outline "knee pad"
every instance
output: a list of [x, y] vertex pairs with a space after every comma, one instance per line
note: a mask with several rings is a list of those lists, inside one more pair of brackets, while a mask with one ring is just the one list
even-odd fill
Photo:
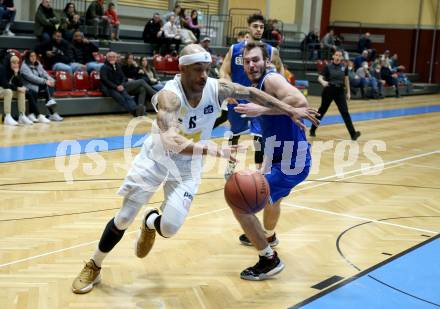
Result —
[[122, 207], [116, 215], [114, 219], [114, 223], [116, 227], [120, 230], [126, 230], [134, 220], [137, 214], [143, 205], [141, 204], [128, 199], [124, 199], [123, 205]]

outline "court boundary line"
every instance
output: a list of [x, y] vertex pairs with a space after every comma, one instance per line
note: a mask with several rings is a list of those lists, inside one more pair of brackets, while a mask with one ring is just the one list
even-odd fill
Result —
[[317, 293], [306, 299], [288, 308], [289, 309], [297, 309], [302, 307], [346, 285], [364, 276], [368, 276], [368, 274], [377, 269], [417, 249], [431, 242], [440, 238], [440, 234], [438, 234], [409, 248], [387, 259], [364, 270], [357, 273], [343, 281], [336, 284], [322, 291]]
[[[320, 178], [319, 180], [325, 180], [337, 177], [342, 180], [342, 179], [346, 179], [345, 175], [352, 174], [358, 172], [362, 172], [355, 176], [349, 176], [352, 177], [361, 176], [365, 174], [361, 173], [368, 170], [373, 170], [378, 167], [384, 167], [391, 164], [394, 164], [399, 163], [418, 158], [440, 153], [440, 150], [432, 151], [420, 154], [402, 158], [374, 165], [367, 168], [361, 168], [350, 171], [345, 173], [339, 174], [330, 175], [325, 177]], [[72, 246], [28, 257], [16, 260], [11, 261], [6, 263], [0, 264], [0, 269], [9, 266], [36, 259], [43, 257], [81, 247], [89, 246], [88, 245], [97, 243], [100, 241], [98, 240], [82, 243]], [[204, 213], [188, 217], [187, 220], [194, 218], [199, 217], [213, 213], [222, 211], [230, 207], [223, 207], [225, 208], [218, 209]], [[318, 186], [326, 185], [331, 183], [322, 183], [320, 184], [300, 189], [301, 190], [296, 190], [296, 192], [314, 188]], [[138, 232], [136, 229], [135, 231], [128, 232], [125, 234], [130, 234]]]

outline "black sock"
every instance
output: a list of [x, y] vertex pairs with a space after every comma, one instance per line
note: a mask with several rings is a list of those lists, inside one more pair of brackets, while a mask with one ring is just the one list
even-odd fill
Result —
[[114, 222], [114, 218], [112, 218], [107, 224], [104, 230], [99, 243], [98, 247], [100, 251], [106, 253], [111, 251], [114, 247], [122, 238], [124, 234], [125, 230], [120, 230], [115, 226]]

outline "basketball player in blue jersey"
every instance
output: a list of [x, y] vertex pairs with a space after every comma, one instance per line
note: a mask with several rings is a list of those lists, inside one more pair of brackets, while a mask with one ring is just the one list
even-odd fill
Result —
[[[247, 40], [234, 44], [230, 48], [224, 59], [220, 72], [220, 77], [245, 86], [251, 86], [251, 82], [248, 78], [243, 68], [243, 58], [242, 51], [244, 46], [250, 42], [260, 42], [264, 31], [265, 20], [263, 16], [259, 14], [255, 14], [248, 17], [249, 32], [249, 36]], [[229, 142], [233, 145], [237, 145], [240, 135], [245, 134], [250, 132], [254, 136], [255, 152], [255, 163], [259, 169], [263, 160], [263, 152], [264, 146], [262, 142], [260, 125], [257, 118], [252, 118], [249, 122], [249, 119], [239, 114], [234, 111], [235, 104], [228, 104], [228, 117], [233, 135]], [[279, 51], [268, 44], [265, 44], [269, 57], [279, 73], [284, 74], [284, 68], [279, 56]], [[225, 172], [225, 178], [228, 179], [233, 174], [236, 163], [229, 160], [228, 166]], [[238, 103], [246, 103], [243, 100]]]
[[[240, 236], [241, 244], [252, 245], [259, 251], [259, 261], [255, 266], [245, 269], [241, 274], [241, 279], [252, 280], [263, 280], [276, 274], [283, 270], [284, 266], [272, 247], [277, 245], [278, 241], [275, 234], [275, 228], [280, 215], [280, 204], [283, 198], [289, 195], [291, 190], [308, 176], [311, 163], [310, 146], [307, 141], [302, 120], [292, 119], [276, 107], [267, 105], [263, 106], [251, 103], [237, 105], [234, 110], [249, 117], [259, 117], [265, 146], [264, 162], [262, 169], [270, 188], [270, 200], [264, 209], [263, 220], [264, 231], [255, 214], [245, 214], [234, 211], [235, 216], [246, 233]], [[295, 108], [306, 108], [311, 115], [318, 116], [316, 110], [309, 109], [307, 100], [298, 89], [289, 84], [283, 76], [276, 72], [267, 69], [270, 64], [266, 46], [257, 42], [247, 43], [244, 49], [244, 68], [247, 75], [254, 86], [281, 101]], [[316, 119], [312, 119], [315, 126], [319, 123]]]

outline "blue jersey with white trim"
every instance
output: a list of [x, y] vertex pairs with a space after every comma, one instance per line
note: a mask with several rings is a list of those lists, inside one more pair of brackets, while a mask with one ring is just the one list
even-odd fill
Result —
[[[262, 129], [262, 136], [265, 142], [265, 156], [272, 156], [272, 163], [287, 163], [293, 167], [305, 167], [311, 165], [310, 145], [307, 141], [305, 133], [302, 129], [295, 124], [289, 116], [285, 115], [263, 115], [259, 117]], [[272, 71], [268, 71], [262, 77], [259, 82], [257, 87], [264, 92], [264, 82], [269, 75], [274, 74], [280, 74]], [[273, 149], [273, 154], [272, 152], [268, 150]]]

